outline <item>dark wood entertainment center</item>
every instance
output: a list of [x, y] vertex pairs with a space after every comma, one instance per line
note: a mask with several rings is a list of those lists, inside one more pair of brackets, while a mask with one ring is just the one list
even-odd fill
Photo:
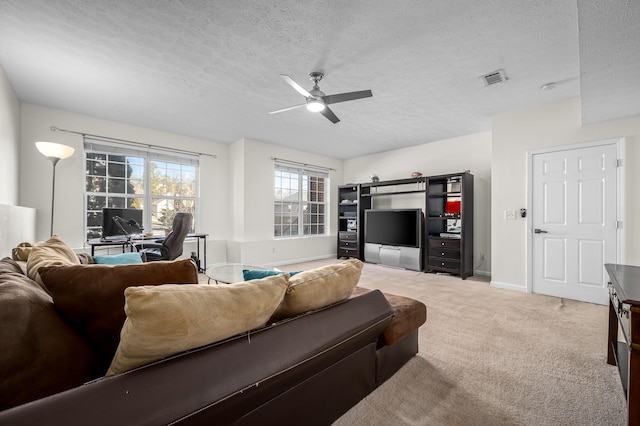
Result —
[[422, 207], [425, 214], [424, 235], [422, 246], [424, 272], [445, 272], [460, 275], [463, 280], [473, 274], [473, 175], [468, 172], [451, 174], [344, 185], [338, 187], [338, 220], [337, 257], [354, 257], [364, 260], [364, 211], [372, 208], [372, 199], [376, 197], [393, 197], [403, 194], [424, 194], [424, 203]]

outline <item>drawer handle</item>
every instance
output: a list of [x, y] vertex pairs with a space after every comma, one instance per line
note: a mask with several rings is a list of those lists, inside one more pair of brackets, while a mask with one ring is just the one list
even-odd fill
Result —
[[441, 242], [441, 245], [444, 246], [445, 246], [445, 242]]
[[446, 254], [443, 252], [440, 254], [443, 256]]
[[443, 262], [442, 261], [441, 266], [445, 266], [445, 263]]

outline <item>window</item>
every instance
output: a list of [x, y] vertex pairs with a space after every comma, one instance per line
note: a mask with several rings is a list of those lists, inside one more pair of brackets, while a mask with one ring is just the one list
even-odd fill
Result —
[[147, 233], [162, 234], [170, 228], [176, 212], [191, 212], [196, 218], [196, 210], [198, 199], [198, 157], [136, 149], [86, 137], [84, 142], [85, 152], [85, 209], [86, 213], [85, 234], [87, 239], [102, 237], [102, 209], [106, 207], [117, 208], [135, 208], [144, 210], [143, 225]]
[[320, 171], [306, 169], [276, 162], [275, 168], [274, 197], [274, 237], [288, 237], [306, 235], [324, 235], [326, 226], [326, 187], [328, 180], [328, 173]]

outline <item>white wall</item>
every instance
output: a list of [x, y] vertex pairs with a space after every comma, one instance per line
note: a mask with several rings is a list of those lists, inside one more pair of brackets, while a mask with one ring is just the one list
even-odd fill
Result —
[[636, 219], [640, 201], [640, 187], [636, 186], [640, 173], [635, 166], [640, 160], [640, 116], [581, 126], [580, 98], [572, 98], [563, 101], [534, 108], [497, 115], [493, 120], [493, 134], [491, 194], [492, 285], [526, 290], [527, 232], [525, 219], [504, 220], [504, 210], [518, 210], [526, 206], [527, 188], [527, 152], [543, 148], [622, 137], [626, 138], [625, 195], [625, 221], [624, 225], [626, 264], [640, 264], [640, 221]]
[[[490, 275], [491, 271], [491, 263], [490, 259], [491, 249], [490, 213], [491, 193], [491, 131], [439, 141], [347, 160], [345, 162], [344, 183], [359, 183], [368, 181], [370, 175], [375, 174], [382, 180], [409, 178], [414, 171], [420, 171], [424, 176], [454, 173], [470, 170], [474, 177], [474, 270], [476, 274]], [[377, 208], [388, 207], [379, 204], [385, 202], [391, 203], [387, 206], [397, 208], [408, 207], [424, 207], [424, 197], [398, 195], [391, 197], [378, 197], [375, 201]]]
[[230, 151], [234, 157], [231, 162], [234, 166], [233, 172], [232, 217], [234, 233], [234, 241], [230, 242], [227, 255], [230, 262], [273, 265], [314, 259], [336, 255], [336, 238], [337, 220], [332, 207], [329, 212], [329, 233], [325, 236], [275, 239], [273, 235], [274, 207], [274, 164], [273, 157], [336, 169], [329, 172], [329, 187], [328, 194], [333, 207], [337, 201], [337, 186], [343, 183], [342, 160], [321, 156], [249, 139], [243, 139], [233, 143]]
[[[231, 237], [229, 209], [229, 148], [227, 144], [162, 132], [35, 105], [23, 103], [22, 108], [22, 123], [20, 173], [20, 183], [21, 205], [37, 209], [36, 239], [40, 240], [49, 237], [50, 224], [52, 164], [35, 149], [34, 141], [59, 142], [73, 147], [77, 150], [72, 157], [60, 161], [56, 168], [56, 198], [54, 232], [77, 250], [84, 247], [84, 180], [83, 139], [81, 135], [50, 130], [51, 126], [97, 135], [217, 155], [216, 157], [200, 155], [200, 199], [199, 220], [196, 224], [196, 231], [209, 233], [208, 263], [225, 261], [226, 240]], [[185, 253], [196, 250], [186, 246]]]
[[[51, 163], [36, 150], [34, 142], [41, 140], [62, 143], [77, 149], [72, 157], [59, 162], [56, 168], [56, 198], [54, 232], [77, 250], [90, 251], [84, 240], [84, 186], [83, 141], [81, 135], [50, 130], [51, 126], [91, 134], [212, 154], [218, 157], [200, 156], [200, 208], [195, 230], [209, 234], [207, 263], [236, 262], [273, 265], [332, 256], [336, 253], [336, 221], [333, 210], [329, 212], [330, 222], [328, 235], [320, 237], [273, 239], [273, 203], [274, 157], [334, 168], [330, 175], [329, 198], [336, 199], [336, 186], [342, 183], [342, 160], [315, 155], [252, 140], [241, 140], [231, 145], [173, 134], [25, 103], [22, 107], [22, 127], [20, 172], [21, 180], [20, 190], [23, 205], [37, 209], [36, 241], [49, 237], [51, 201]], [[194, 245], [185, 247], [185, 255], [196, 249]]]
[[22, 242], [30, 242], [35, 240], [35, 219], [36, 213], [35, 209], [12, 205], [4, 205], [0, 204], [0, 258], [10, 256], [12, 249]]
[[337, 186], [347, 183], [366, 182], [371, 174], [377, 174], [383, 180], [406, 178], [415, 170], [430, 175], [453, 173], [469, 169], [475, 178], [474, 271], [491, 275], [493, 285], [524, 289], [526, 285], [526, 237], [525, 220], [505, 221], [502, 214], [506, 210], [516, 210], [526, 206], [526, 152], [546, 147], [621, 137], [626, 138], [625, 193], [625, 264], [640, 264], [640, 221], [635, 219], [640, 204], [639, 168], [632, 166], [640, 160], [640, 115], [581, 127], [579, 98], [575, 98], [535, 108], [494, 116], [492, 131], [410, 147], [343, 161], [307, 153], [253, 140], [243, 139], [231, 145], [162, 132], [30, 104], [20, 104], [4, 73], [0, 72], [0, 149], [0, 169], [4, 182], [0, 189], [0, 204], [19, 204], [37, 209], [36, 240], [47, 238], [49, 231], [52, 164], [36, 150], [34, 142], [40, 140], [64, 143], [78, 150], [71, 158], [62, 161], [57, 165], [56, 216], [55, 231], [76, 249], [83, 249], [84, 172], [81, 135], [50, 131], [51, 126], [94, 134], [214, 154], [218, 157], [201, 156], [201, 200], [198, 231], [209, 233], [208, 264], [226, 261], [273, 265], [335, 255], [337, 219], [332, 207], [329, 212], [329, 232], [327, 236], [283, 239], [273, 239], [273, 157], [334, 168], [330, 175], [329, 199], [334, 207], [337, 202]]
[[20, 102], [2, 67], [0, 66], [0, 178], [0, 204], [13, 205], [19, 204], [19, 170], [20, 148]]

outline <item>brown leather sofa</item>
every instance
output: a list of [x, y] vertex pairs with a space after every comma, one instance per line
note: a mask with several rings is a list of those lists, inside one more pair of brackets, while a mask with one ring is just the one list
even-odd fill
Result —
[[[103, 425], [162, 425], [169, 424], [200, 425], [223, 424], [252, 425], [289, 424], [324, 425], [332, 422], [390, 377], [416, 353], [418, 328], [426, 319], [426, 307], [421, 303], [405, 297], [385, 295], [378, 291], [359, 290], [348, 300], [203, 347], [178, 354], [162, 360], [121, 374], [100, 378], [45, 397], [0, 411], [0, 425], [58, 425], [80, 424]], [[6, 283], [18, 278], [5, 258], [0, 266], [0, 303], [6, 294]]]

